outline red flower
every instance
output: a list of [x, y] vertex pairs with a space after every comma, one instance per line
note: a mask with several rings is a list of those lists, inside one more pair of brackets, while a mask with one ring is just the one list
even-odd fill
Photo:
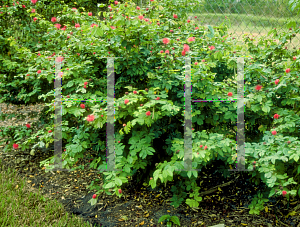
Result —
[[80, 27], [80, 24], [78, 23], [76, 24], [75, 25], [76, 28]]
[[38, 70], [37, 73], [40, 74], [41, 72], [41, 70]]
[[87, 120], [87, 121], [92, 122], [90, 121], [94, 121], [95, 117], [94, 115], [88, 115]]
[[278, 133], [274, 130], [273, 132], [272, 130], [272, 134], [275, 135]]
[[294, 55], [293, 60], [296, 60], [296, 56], [295, 57]]
[[178, 18], [178, 17], [175, 13], [173, 16], [174, 19]]
[[286, 191], [282, 191], [282, 195], [284, 196], [288, 193]]
[[52, 22], [56, 22], [56, 17], [52, 17], [51, 20]]
[[100, 116], [103, 117], [103, 115]]
[[123, 127], [127, 126], [125, 125], [127, 124], [123, 124]]
[[186, 40], [189, 42], [195, 41], [195, 37], [191, 37]]
[[120, 189], [118, 189], [119, 194], [122, 194], [122, 190]]
[[166, 50], [165, 53], [168, 54], [169, 54], [169, 50]]
[[92, 12], [90, 12], [89, 11], [88, 16], [92, 16]]
[[24, 5], [21, 6], [24, 8], [26, 8], [26, 6]]
[[38, 0], [31, 0], [31, 1], [34, 5], [37, 1]]
[[82, 86], [86, 89], [87, 88], [86, 85]]
[[38, 19], [35, 17], [32, 19], [35, 21]]
[[53, 130], [49, 130], [48, 133], [51, 133], [52, 131]]
[[13, 148], [16, 149], [18, 149], [19, 144], [18, 146], [18, 144], [13, 144]]
[[26, 127], [29, 128], [32, 126], [30, 124], [26, 124]]
[[286, 71], [286, 73], [289, 73], [290, 72], [290, 68], [287, 68]]
[[133, 91], [134, 94], [137, 94], [137, 91]]
[[139, 10], [140, 10], [140, 7], [138, 5], [136, 9]]
[[35, 9], [32, 9], [31, 13], [35, 13]]
[[231, 96], [233, 95], [232, 92], [228, 92], [228, 96], [232, 97]]
[[279, 81], [279, 79], [276, 79], [275, 82], [276, 85], [278, 85]]
[[85, 108], [85, 104], [80, 104], [80, 106], [83, 110]]
[[200, 148], [204, 147], [202, 146], [204, 145], [200, 145]]
[[55, 24], [55, 27], [58, 29], [60, 29], [61, 25], [59, 24]]
[[183, 49], [182, 54], [182, 56], [185, 56], [186, 53]]
[[138, 18], [141, 20], [144, 18], [143, 15], [139, 15]]
[[278, 113], [277, 115], [276, 113], [274, 116], [274, 119], [278, 119], [279, 117]]
[[160, 100], [160, 97], [157, 97], [156, 100]]
[[149, 112], [148, 110], [146, 113], [147, 116], [150, 116], [151, 114], [150, 110]]
[[118, 1], [114, 1], [114, 4], [117, 5], [118, 3]]
[[258, 91], [261, 90], [262, 86], [260, 85], [258, 85], [254, 88]]
[[188, 45], [187, 46], [185, 43], [183, 48], [185, 52], [188, 52], [190, 49]]
[[208, 149], [207, 148], [207, 146], [204, 146], [204, 150]]
[[98, 196], [95, 194], [91, 197], [94, 199]]
[[84, 82], [84, 85], [87, 85], [88, 83], [89, 82]]
[[126, 104], [130, 101], [128, 99], [125, 99], [124, 103]]
[[167, 44], [171, 41], [167, 38], [164, 38], [163, 41], [164, 44]]

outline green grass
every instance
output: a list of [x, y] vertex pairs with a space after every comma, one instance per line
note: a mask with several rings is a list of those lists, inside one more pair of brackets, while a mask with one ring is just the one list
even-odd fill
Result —
[[5, 171], [0, 158], [0, 226], [9, 226], [13, 227], [20, 226], [33, 226], [37, 227], [42, 226], [52, 226], [63, 227], [61, 226], [75, 227], [92, 226], [73, 214], [71, 218], [68, 213], [64, 211], [63, 206], [55, 200], [50, 200], [38, 194], [29, 191], [25, 181], [20, 181], [16, 175], [15, 171], [10, 169]]

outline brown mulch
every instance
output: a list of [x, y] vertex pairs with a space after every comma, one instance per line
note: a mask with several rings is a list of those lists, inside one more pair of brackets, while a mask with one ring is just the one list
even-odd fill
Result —
[[[163, 215], [174, 215], [178, 217], [182, 226], [210, 226], [223, 223], [227, 226], [264, 226], [296, 226], [299, 222], [299, 202], [295, 200], [291, 201], [288, 210], [285, 199], [271, 200], [264, 205], [268, 208], [268, 212], [262, 211], [260, 215], [250, 215], [247, 207], [258, 190], [264, 190], [264, 185], [257, 186], [250, 182], [248, 172], [232, 172], [229, 178], [224, 178], [222, 173], [216, 171], [218, 164], [203, 169], [199, 175], [197, 183], [201, 188], [199, 192], [203, 194], [203, 200], [197, 209], [192, 209], [184, 203], [176, 209], [170, 205], [172, 196], [171, 188], [175, 181], [184, 181], [184, 178], [176, 176], [173, 182], [168, 182], [166, 186], [160, 184], [155, 188], [139, 186], [135, 179], [135, 175], [130, 179], [128, 184], [122, 190], [124, 195], [120, 198], [103, 194], [98, 196], [98, 201], [96, 205], [92, 206], [87, 202], [97, 190], [86, 189], [91, 182], [100, 179], [95, 185], [102, 185], [102, 175], [89, 168], [89, 161], [98, 156], [96, 151], [89, 150], [85, 152], [86, 156], [78, 161], [75, 166], [84, 165], [84, 169], [78, 169], [71, 172], [46, 172], [38, 163], [54, 155], [53, 146], [47, 149], [39, 148], [35, 155], [30, 155], [28, 151], [21, 152], [17, 150], [3, 152], [4, 144], [0, 145], [0, 158], [6, 167], [15, 169], [19, 177], [26, 180], [28, 190], [37, 193], [39, 188], [45, 197], [55, 199], [63, 205], [66, 212], [74, 214], [93, 224], [93, 226], [107, 226], [111, 227], [126, 226], [167, 226], [164, 224], [158, 224], [158, 219]], [[1, 110], [6, 113], [14, 113], [25, 111], [38, 110], [37, 106], [21, 107], [10, 105], [7, 109], [5, 104], [0, 104]], [[19, 121], [12, 119], [3, 123], [5, 126], [14, 125], [24, 125], [38, 119], [27, 118]], [[296, 216], [284, 217], [292, 210], [296, 211]], [[137, 171], [136, 175], [141, 174]]]

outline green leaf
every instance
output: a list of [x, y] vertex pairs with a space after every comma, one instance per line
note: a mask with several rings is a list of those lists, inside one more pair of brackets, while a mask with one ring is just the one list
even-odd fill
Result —
[[158, 223], [159, 223], [167, 219], [170, 219], [170, 215], [164, 215], [161, 217], [160, 218], [158, 221]]
[[175, 216], [172, 216], [170, 220], [175, 224], [180, 226], [179, 218]]
[[102, 28], [98, 27], [96, 29], [96, 35], [99, 36], [103, 36], [103, 32]]
[[191, 199], [186, 199], [186, 204], [187, 204], [191, 207], [199, 207], [199, 203], [195, 200]]
[[209, 25], [207, 26], [210, 31], [211, 32], [207, 34], [207, 37], [212, 38], [214, 37], [214, 30], [212, 26]]
[[126, 47], [127, 45], [127, 41], [125, 40], [123, 40], [121, 44], [122, 47]]

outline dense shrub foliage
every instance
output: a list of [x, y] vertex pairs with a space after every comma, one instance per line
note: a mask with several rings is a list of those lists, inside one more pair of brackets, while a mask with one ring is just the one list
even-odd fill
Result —
[[[4, 149], [31, 149], [37, 146], [49, 146], [53, 141], [54, 123], [53, 86], [55, 64], [53, 57], [63, 56], [61, 73], [62, 79], [62, 131], [64, 168], [71, 168], [78, 159], [84, 156], [85, 150], [91, 148], [99, 152], [99, 156], [89, 165], [95, 169], [106, 169], [106, 137], [107, 105], [105, 101], [107, 94], [107, 57], [123, 57], [114, 59], [115, 77], [115, 168], [123, 171], [104, 172], [105, 182], [102, 189], [97, 185], [90, 186], [110, 195], [109, 189], [113, 189], [113, 193], [120, 196], [119, 189], [126, 186], [129, 176], [135, 176], [142, 183], [149, 183], [153, 189], [158, 182], [165, 183], [174, 180], [172, 205], [178, 207], [183, 201], [192, 207], [197, 207], [201, 201], [197, 171], [174, 171], [184, 168], [184, 113], [185, 57], [191, 57], [192, 99], [211, 100], [237, 98], [237, 84], [236, 79], [237, 57], [244, 57], [245, 103], [245, 135], [246, 167], [254, 171], [249, 173], [256, 185], [262, 182], [269, 187], [268, 196], [281, 195], [282, 191], [286, 191], [286, 197], [300, 195], [299, 178], [300, 169], [299, 160], [299, 120], [299, 50], [288, 51], [285, 46], [299, 31], [292, 22], [281, 35], [275, 29], [269, 32], [270, 38], [262, 40], [255, 46], [252, 36], [245, 36], [243, 45], [237, 45], [235, 38], [226, 33], [231, 20], [225, 19], [218, 27], [204, 26], [195, 17], [188, 18], [187, 13], [195, 2], [190, 0], [187, 8], [182, 8], [180, 1], [159, 2], [151, 0], [149, 8], [142, 8], [131, 1], [125, 2], [111, 1], [109, 6], [102, 4], [99, 8], [107, 8], [98, 14], [103, 20], [82, 6], [72, 6], [56, 1], [50, 2], [51, 10], [44, 10], [46, 1], [25, 1], [15, 2], [8, 0], [0, 9], [0, 43], [1, 49], [0, 74], [1, 82], [0, 86], [1, 102], [17, 104], [45, 102], [45, 108], [40, 116], [43, 126], [32, 125], [19, 127], [3, 128], [0, 136], [8, 136], [9, 143]], [[236, 152], [235, 139], [237, 102], [192, 102], [193, 141], [192, 158], [192, 169], [199, 169], [214, 162], [223, 163], [218, 168], [226, 175], [230, 165], [234, 164]], [[258, 213], [263, 208], [261, 201], [268, 199], [259, 194], [251, 205], [250, 213]], [[49, 168], [54, 158], [41, 163]], [[175, 175], [182, 177], [185, 181], [176, 181]], [[273, 39], [279, 39], [280, 43], [276, 44]], [[39, 129], [36, 133], [32, 133], [33, 128]], [[255, 169], [251, 164], [256, 160]], [[2, 120], [9, 116], [1, 115]], [[98, 199], [91, 199], [93, 204]]]

